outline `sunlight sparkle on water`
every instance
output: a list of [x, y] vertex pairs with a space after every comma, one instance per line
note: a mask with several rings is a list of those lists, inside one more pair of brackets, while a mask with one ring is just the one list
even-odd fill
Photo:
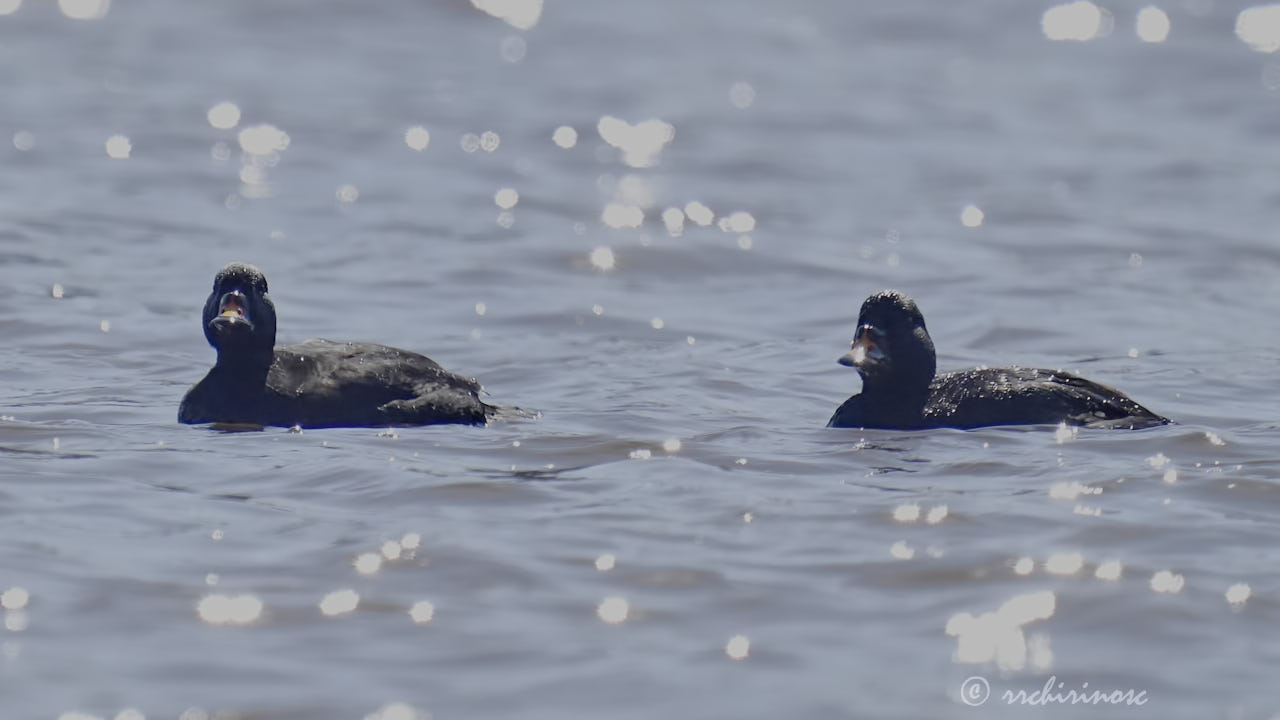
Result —
[[335, 197], [338, 202], [345, 205], [353, 203], [359, 198], [359, 191], [354, 185], [346, 184], [338, 188], [335, 192]]
[[516, 35], [510, 35], [503, 38], [499, 46], [499, 54], [502, 59], [509, 63], [518, 63], [523, 60], [527, 52], [527, 44], [523, 37]]
[[960, 217], [963, 226], [970, 228], [975, 228], [982, 225], [985, 217], [984, 213], [981, 209], [974, 205], [970, 204], [965, 206], [962, 210]]
[[714, 221], [714, 213], [707, 206], [697, 201], [693, 201], [686, 204], [684, 212], [688, 219], [700, 226], [708, 226]]
[[756, 223], [754, 218], [751, 214], [744, 211], [737, 211], [726, 217], [721, 218], [718, 225], [721, 230], [727, 232], [744, 233], [748, 233], [754, 230]]
[[612, 554], [603, 554], [596, 558], [594, 565], [597, 570], [601, 572], [606, 572], [612, 570], [616, 565], [616, 557]]
[[681, 441], [677, 438], [669, 438], [662, 443], [663, 449], [666, 452], [670, 454], [679, 452], [682, 447]]
[[1055, 553], [1048, 558], [1045, 563], [1045, 570], [1051, 574], [1062, 575], [1072, 575], [1078, 572], [1083, 566], [1083, 557], [1081, 553]]
[[265, 156], [286, 150], [290, 143], [289, 135], [272, 124], [260, 124], [244, 128], [237, 135], [238, 142], [242, 150], [251, 155]]
[[1096, 569], [1095, 574], [1095, 578], [1106, 581], [1113, 581], [1118, 580], [1122, 577], [1123, 571], [1123, 567], [1120, 561], [1116, 560], [1112, 560], [1101, 563]]
[[890, 555], [896, 559], [903, 560], [909, 560], [913, 558], [915, 554], [915, 550], [904, 541], [900, 540], [892, 544], [890, 548]]
[[420, 535], [416, 533], [407, 533], [400, 539], [400, 546], [406, 550], [415, 550], [420, 546], [421, 540]]
[[729, 94], [730, 103], [737, 109], [745, 109], [749, 107], [753, 104], [756, 94], [755, 90], [749, 83], [740, 81], [735, 83], [730, 87]]
[[729, 639], [725, 647], [725, 653], [730, 659], [737, 660], [742, 660], [748, 657], [750, 650], [750, 643], [748, 638], [744, 635], [735, 635]]
[[139, 710], [132, 708], [128, 708], [120, 711], [112, 720], [146, 720], [145, 715]]
[[1243, 606], [1251, 596], [1251, 587], [1245, 583], [1238, 583], [1232, 585], [1226, 590], [1225, 595], [1226, 601], [1234, 606]]
[[1155, 573], [1151, 579], [1150, 584], [1151, 589], [1156, 592], [1174, 594], [1178, 593], [1183, 589], [1185, 582], [1184, 577], [1180, 574], [1175, 574], [1168, 570], [1162, 570]]
[[609, 271], [615, 269], [615, 257], [613, 251], [608, 246], [599, 246], [591, 251], [589, 255], [589, 261], [594, 268], [601, 271]]
[[118, 134], [110, 137], [105, 144], [105, 149], [108, 156], [114, 159], [128, 159], [131, 154], [132, 146], [129, 138], [123, 135]]
[[1034, 571], [1035, 563], [1032, 558], [1023, 556], [1019, 558], [1014, 564], [1013, 569], [1016, 574], [1024, 576], [1030, 574]]
[[29, 600], [29, 594], [27, 590], [21, 587], [13, 587], [0, 594], [0, 607], [6, 610], [21, 610], [25, 608]]
[[1159, 8], [1154, 6], [1148, 6], [1138, 11], [1136, 19], [1136, 33], [1141, 40], [1148, 43], [1160, 43], [1166, 41], [1171, 28], [1170, 20], [1167, 14]]
[[401, 557], [403, 549], [399, 542], [393, 541], [386, 541], [380, 546], [380, 551], [384, 558], [388, 560], [395, 560]]
[[1059, 41], [1089, 41], [1106, 34], [1110, 30], [1113, 19], [1107, 11], [1087, 0], [1054, 6], [1046, 10], [1042, 17], [1042, 31], [1048, 40]]
[[895, 507], [892, 514], [895, 521], [905, 523], [911, 523], [915, 522], [920, 518], [921, 510], [919, 504], [909, 503]]
[[602, 116], [598, 122], [597, 130], [601, 138], [610, 145], [622, 151], [624, 163], [632, 167], [640, 168], [649, 167], [656, 163], [658, 154], [674, 137], [674, 126], [661, 120], [651, 119], [633, 125], [624, 120], [611, 116]]
[[360, 597], [354, 590], [345, 589], [328, 593], [319, 604], [319, 608], [324, 615], [331, 616], [352, 612], [358, 607]]
[[1028, 658], [1028, 647], [1021, 627], [1033, 621], [1047, 619], [1055, 613], [1056, 597], [1050, 590], [1016, 596], [1006, 602], [997, 611], [984, 613], [977, 617], [967, 612], [956, 614], [948, 620], [945, 631], [948, 636], [957, 638], [957, 649], [953, 657], [956, 662], [979, 664], [995, 661], [1001, 670], [1020, 670], [1026, 666]]
[[94, 20], [104, 18], [110, 7], [110, 0], [58, 0], [58, 6], [61, 13], [70, 19], [83, 20]]
[[352, 563], [359, 574], [373, 574], [379, 571], [383, 563], [383, 556], [379, 553], [368, 552], [360, 554]]
[[479, 137], [480, 145], [480, 149], [491, 153], [496, 151], [500, 145], [500, 137], [495, 131], [486, 131]]
[[210, 624], [247, 624], [260, 618], [263, 610], [263, 602], [254, 595], [246, 594], [233, 596], [216, 594], [204, 597], [197, 606], [197, 612], [201, 620]]
[[407, 146], [411, 149], [419, 152], [423, 151], [428, 147], [430, 140], [430, 133], [424, 126], [411, 126], [405, 133], [404, 139]]
[[640, 227], [643, 223], [644, 213], [640, 207], [618, 203], [608, 203], [602, 211], [601, 220], [606, 226], [616, 229], [632, 229]]
[[1083, 495], [1097, 495], [1103, 492], [1102, 488], [1088, 486], [1075, 481], [1056, 483], [1050, 487], [1049, 494], [1052, 499], [1063, 500], [1074, 500]]
[[34, 149], [36, 142], [34, 134], [29, 131], [24, 130], [20, 130], [14, 133], [12, 140], [15, 149], [24, 152]]
[[429, 622], [434, 619], [435, 610], [434, 606], [431, 602], [423, 600], [414, 603], [410, 608], [409, 613], [413, 621], [418, 624], [424, 624]]
[[618, 624], [623, 622], [627, 619], [629, 612], [629, 605], [627, 601], [621, 597], [614, 596], [606, 598], [599, 603], [596, 611], [599, 618], [604, 622], [610, 624]]
[[213, 128], [221, 130], [228, 130], [233, 128], [238, 125], [241, 118], [241, 111], [235, 103], [227, 101], [216, 104], [207, 111], [207, 119], [209, 123]]
[[672, 237], [678, 237], [682, 235], [683, 231], [685, 216], [683, 211], [675, 207], [669, 207], [663, 211], [661, 218], [668, 233]]
[[560, 126], [553, 132], [552, 139], [557, 146], [563, 149], [569, 149], [576, 145], [578, 138], [578, 133], [574, 128], [567, 126]]
[[655, 330], [661, 330], [665, 328], [665, 322], [663, 318], [659, 317], [654, 317], [650, 322], [651, 327]]
[[926, 521], [929, 524], [937, 524], [947, 517], [949, 510], [947, 505], [940, 505], [931, 508], [927, 514]]
[[22, 0], [0, 0], [0, 16], [8, 15], [17, 11], [20, 7], [22, 3]]
[[543, 6], [543, 0], [471, 0], [472, 6], [490, 15], [498, 18], [519, 30], [528, 30], [535, 26], [539, 21]]
[[430, 720], [431, 714], [420, 710], [405, 702], [394, 702], [379, 708], [375, 713], [365, 716], [364, 720]]
[[1280, 3], [1247, 8], [1238, 13], [1235, 29], [1236, 36], [1256, 52], [1273, 53], [1280, 49]]
[[502, 188], [495, 193], [494, 199], [495, 205], [504, 210], [508, 210], [514, 207], [518, 203], [519, 197], [518, 192], [511, 188]]

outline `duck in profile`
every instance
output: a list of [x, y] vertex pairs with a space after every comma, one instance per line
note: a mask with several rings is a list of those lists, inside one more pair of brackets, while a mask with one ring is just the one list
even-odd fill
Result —
[[480, 401], [480, 386], [476, 381], [453, 374], [423, 355], [383, 345], [312, 340], [294, 346], [275, 348], [277, 317], [264, 274], [252, 265], [235, 263], [223, 267], [216, 276], [202, 316], [205, 337], [217, 353], [216, 363], [206, 376], [187, 392], [180, 405], [178, 418], [183, 424], [226, 423], [310, 428], [400, 426], [451, 423], [482, 425], [502, 409]]
[[863, 380], [862, 392], [847, 399], [831, 417], [827, 426], [910, 430], [936, 428], [973, 428], [1004, 425], [1066, 424], [1108, 428], [1141, 428], [1170, 423], [1118, 391], [1064, 371], [1024, 368], [981, 368], [936, 375], [936, 353], [921, 312], [912, 299], [891, 289], [872, 295], [862, 304], [850, 352], [838, 359], [840, 364], [856, 368]]

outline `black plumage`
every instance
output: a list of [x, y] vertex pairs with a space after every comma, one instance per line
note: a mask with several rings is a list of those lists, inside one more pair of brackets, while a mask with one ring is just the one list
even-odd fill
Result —
[[839, 362], [857, 369], [863, 379], [863, 390], [839, 406], [827, 426], [898, 429], [959, 428], [963, 429], [1001, 425], [1067, 424], [1115, 428], [1141, 428], [1170, 422], [1116, 390], [1064, 371], [1027, 368], [981, 368], [936, 375], [936, 353], [919, 309], [911, 298], [891, 290], [870, 296], [862, 305], [852, 348]]
[[446, 423], [483, 424], [500, 409], [479, 400], [480, 386], [475, 380], [455, 375], [421, 354], [382, 345], [311, 340], [295, 346], [275, 348], [276, 314], [264, 274], [251, 265], [234, 263], [219, 270], [202, 314], [205, 336], [218, 353], [216, 363], [206, 376], [188, 391], [180, 405], [178, 419], [184, 423], [240, 423], [261, 425], [314, 427], [420, 425]]

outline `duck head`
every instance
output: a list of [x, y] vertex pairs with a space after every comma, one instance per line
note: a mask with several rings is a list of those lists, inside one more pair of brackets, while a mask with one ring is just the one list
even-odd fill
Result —
[[868, 297], [862, 304], [850, 352], [837, 359], [840, 364], [857, 369], [863, 380], [863, 392], [873, 394], [881, 390], [901, 393], [926, 391], [936, 372], [936, 354], [921, 313], [912, 298], [892, 290], [886, 290]]
[[218, 364], [269, 361], [274, 347], [276, 331], [276, 312], [268, 293], [267, 281], [263, 273], [254, 266], [241, 263], [232, 263], [222, 268], [214, 278], [213, 288], [203, 310], [202, 318], [206, 340], [218, 351]]

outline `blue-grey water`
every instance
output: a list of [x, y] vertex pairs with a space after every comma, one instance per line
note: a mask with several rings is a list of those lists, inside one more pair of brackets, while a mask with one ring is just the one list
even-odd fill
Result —
[[[1043, 2], [487, 1], [341, 2], [0, 1], [0, 718], [63, 718], [700, 718], [1275, 717], [1280, 615], [1280, 331], [1280, 61], [1263, 51], [1276, 23], [1239, 1], [1160, 0], [1156, 13], [1129, 1], [1055, 11]], [[177, 401], [213, 362], [198, 317], [216, 268], [239, 259], [268, 273], [284, 343], [315, 337], [380, 342], [420, 351], [484, 383], [493, 401], [541, 411], [540, 419], [474, 427], [228, 432], [176, 424]], [[862, 298], [890, 286], [917, 297], [946, 369], [996, 363], [1065, 368], [1117, 387], [1178, 424], [1134, 433], [1040, 428], [906, 433], [824, 429], [832, 410], [858, 387], [856, 373], [839, 366]], [[1052, 679], [1057, 692], [1130, 691], [1131, 705], [1016, 704]]]

